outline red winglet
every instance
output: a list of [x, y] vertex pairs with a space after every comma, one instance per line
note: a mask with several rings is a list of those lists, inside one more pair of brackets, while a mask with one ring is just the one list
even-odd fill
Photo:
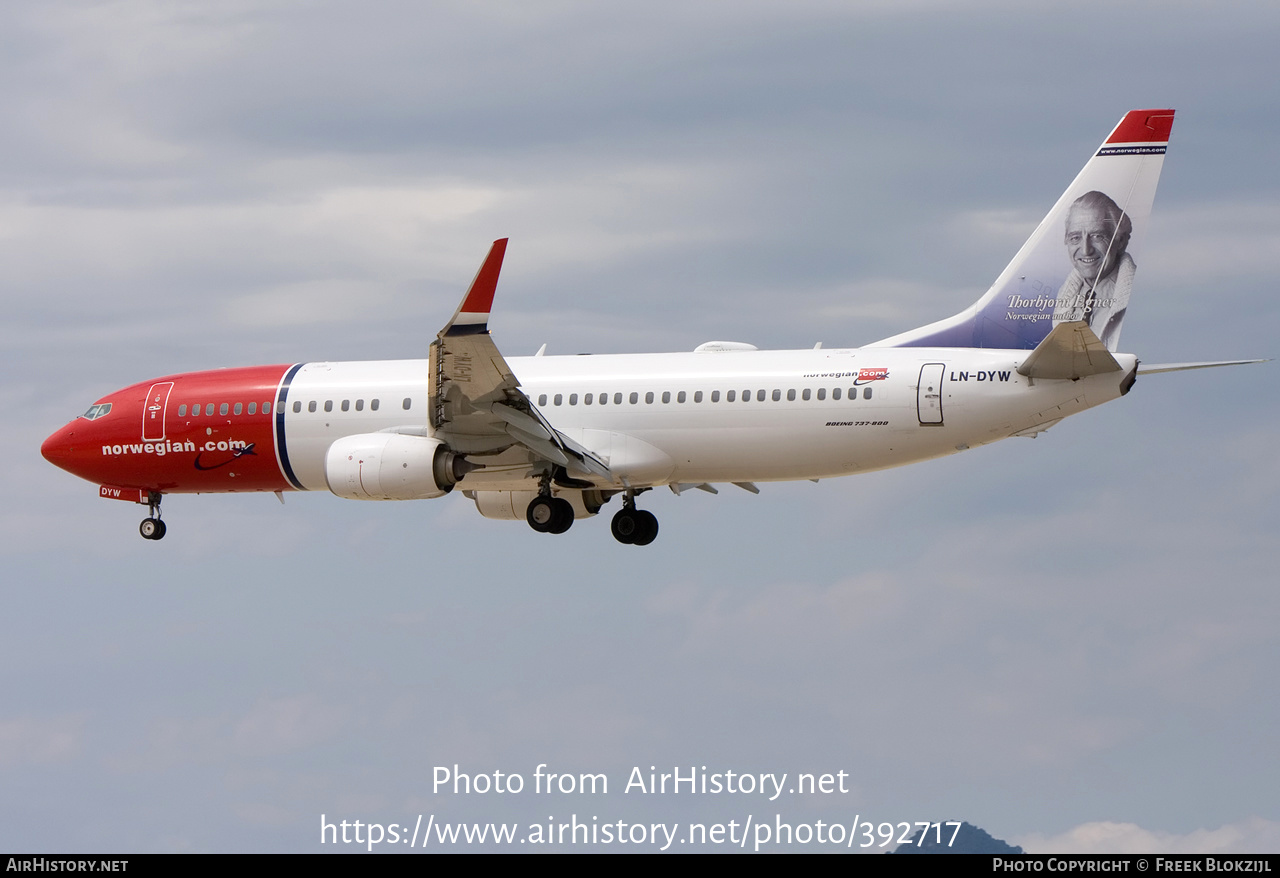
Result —
[[484, 262], [477, 273], [459, 309], [459, 313], [476, 314], [488, 314], [491, 309], [508, 239], [504, 238], [495, 240]]
[[1175, 111], [1171, 109], [1147, 109], [1128, 112], [1107, 140], [1107, 144], [1124, 143], [1168, 143]]

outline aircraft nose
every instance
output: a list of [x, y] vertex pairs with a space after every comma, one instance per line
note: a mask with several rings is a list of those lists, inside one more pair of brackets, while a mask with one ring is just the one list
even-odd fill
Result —
[[74, 422], [65, 426], [51, 435], [42, 443], [41, 454], [47, 461], [63, 469], [68, 469], [68, 464], [72, 458], [75, 432]]

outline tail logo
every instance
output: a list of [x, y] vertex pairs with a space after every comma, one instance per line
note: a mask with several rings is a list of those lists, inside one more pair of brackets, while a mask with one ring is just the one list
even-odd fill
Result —
[[1128, 113], [1059, 199], [983, 297], [959, 315], [879, 342], [888, 346], [951, 347], [1033, 350], [1059, 323], [1084, 320], [1109, 351], [1118, 351], [1121, 324], [1127, 311], [1140, 254], [1140, 241], [1149, 219], [1173, 117], [1173, 110], [1136, 110]]

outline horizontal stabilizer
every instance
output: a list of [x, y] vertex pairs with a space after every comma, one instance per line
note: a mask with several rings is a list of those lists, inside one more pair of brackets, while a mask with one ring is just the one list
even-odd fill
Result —
[[1139, 375], [1179, 371], [1224, 366], [1251, 364], [1266, 362], [1270, 359], [1248, 359], [1247, 360], [1217, 361], [1178, 363], [1154, 364], [1149, 365], [1139, 364], [1137, 371]]
[[1054, 379], [1075, 379], [1108, 372], [1118, 371], [1122, 368], [1085, 321], [1071, 321], [1057, 324], [1017, 369], [1018, 373], [1031, 378]]

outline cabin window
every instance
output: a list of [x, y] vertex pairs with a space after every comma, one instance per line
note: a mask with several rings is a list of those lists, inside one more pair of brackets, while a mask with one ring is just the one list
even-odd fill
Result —
[[574, 393], [575, 394], [570, 394], [569, 399], [569, 404], [572, 406], [577, 405], [578, 399], [578, 394]]
[[308, 411], [312, 413], [316, 412], [317, 408], [317, 402], [313, 400], [308, 402]]
[[548, 396], [545, 394], [540, 394], [538, 398], [538, 406], [546, 406], [548, 401]]
[[562, 394], [555, 394], [553, 401], [555, 406], [559, 406], [563, 403], [563, 398]]
[[324, 412], [331, 412], [333, 409], [333, 404], [332, 400], [326, 400], [324, 404]]
[[583, 400], [584, 405], [591, 405], [593, 400], [593, 393], [586, 393]]
[[795, 401], [796, 397], [796, 392], [794, 388], [787, 390], [787, 397], [788, 401]]
[[257, 405], [255, 401], [248, 404], [247, 410], [247, 414], [252, 415], [256, 414], [256, 409]]
[[776, 402], [781, 400], [781, 391], [778, 389], [773, 389], [771, 396], [772, 400]]
[[811, 397], [811, 391], [808, 387], [802, 390], [802, 399], [805, 401], [809, 401]]
[[654, 394], [651, 390], [650, 392], [646, 392], [645, 399], [646, 404], [652, 404], [654, 400]]
[[294, 413], [300, 413], [302, 404], [301, 401], [295, 401], [293, 405], [293, 409]]
[[832, 391], [832, 400], [840, 400], [842, 392], [840, 388], [834, 388]]
[[[766, 391], [762, 389], [757, 392], [757, 401], [761, 402], [765, 401], [766, 395]], [[777, 398], [775, 395], [775, 399]]]
[[629, 402], [632, 404], [637, 404], [638, 402], [639, 396], [637, 392], [632, 392], [629, 397]]
[[201, 404], [194, 404], [191, 409], [191, 413], [193, 417], [199, 417], [201, 410]]
[[869, 386], [864, 388], [863, 395], [863, 399], [871, 399], [872, 395], [873, 388]]
[[227, 416], [229, 409], [229, 404], [224, 402], [219, 407], [219, 416]]
[[671, 395], [669, 391], [664, 391], [662, 395], [662, 402], [665, 404], [669, 404], [671, 400]]
[[817, 400], [826, 400], [826, 388], [819, 388], [817, 391]]
[[736, 391], [732, 390], [729, 390], [726, 395], [726, 402], [734, 402], [736, 399]]
[[[677, 395], [677, 402], [682, 403], [686, 402], [686, 391], [680, 391]], [[699, 395], [700, 398], [700, 392]]]
[[238, 402], [234, 404], [233, 414], [238, 416], [242, 414], [242, 403]]
[[370, 401], [370, 411], [378, 411], [380, 404], [380, 399], [375, 398]]
[[[621, 392], [615, 392], [613, 400], [614, 404], [617, 405], [622, 403], [623, 396]], [[636, 400], [632, 399], [632, 403]]]
[[270, 401], [265, 401], [262, 406], [262, 412], [264, 415], [272, 413], [271, 412], [272, 405]]
[[358, 412], [363, 411], [364, 405], [364, 399], [357, 399], [355, 405], [355, 410]]
[[599, 404], [604, 405], [608, 404], [609, 400], [609, 393], [601, 393], [599, 397]]
[[[716, 390], [712, 391], [710, 399], [712, 403], [719, 402], [720, 398], [720, 391]], [[728, 400], [732, 402], [732, 399]]]
[[212, 416], [214, 413], [215, 404], [211, 403], [205, 405], [205, 416]]
[[701, 403], [703, 400], [703, 391], [699, 390], [694, 393], [694, 403]]
[[341, 411], [346, 412], [350, 410], [350, 401], [345, 399], [341, 403]]
[[407, 397], [403, 399], [402, 408], [407, 411], [411, 409], [412, 402], [411, 398]]

